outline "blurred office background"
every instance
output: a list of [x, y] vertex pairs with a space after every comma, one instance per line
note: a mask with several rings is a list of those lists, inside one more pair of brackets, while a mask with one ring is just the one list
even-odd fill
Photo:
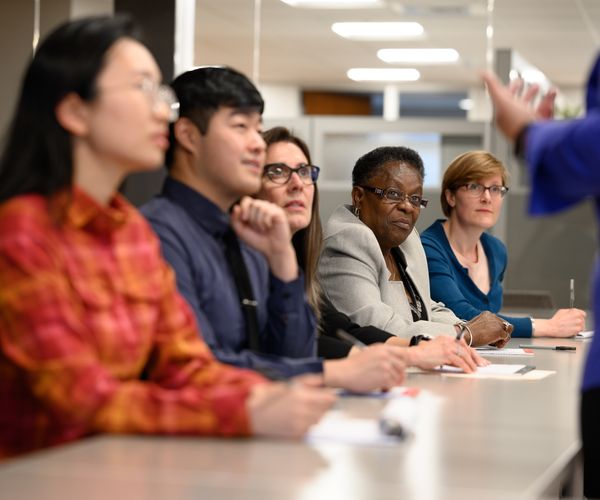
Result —
[[[494, 69], [505, 81], [520, 76], [530, 83], [558, 87], [557, 118], [578, 116], [583, 110], [585, 77], [600, 45], [600, 3], [596, 0], [304, 0], [44, 0], [0, 1], [0, 56], [4, 75], [0, 83], [0, 128], [4, 133], [13, 109], [22, 72], [39, 38], [64, 20], [91, 14], [131, 13], [143, 27], [149, 45], [157, 57], [166, 81], [184, 70], [207, 64], [231, 65], [254, 79], [265, 97], [265, 127], [281, 124], [292, 128], [310, 143], [314, 163], [322, 167], [320, 182], [321, 212], [324, 221], [338, 204], [349, 202], [351, 168], [358, 156], [380, 145], [407, 145], [419, 151], [426, 162], [426, 195], [431, 201], [416, 226], [422, 230], [441, 215], [439, 185], [445, 166], [457, 155], [467, 150], [487, 148], [504, 161], [512, 174], [502, 218], [492, 232], [507, 244], [510, 265], [504, 282], [507, 289], [547, 292], [556, 307], [567, 307], [569, 278], [576, 279], [576, 306], [588, 309], [592, 265], [596, 250], [597, 233], [591, 200], [555, 218], [530, 218], [527, 213], [528, 182], [522, 167], [513, 159], [510, 148], [490, 123], [491, 110], [478, 75], [485, 68]], [[127, 180], [122, 190], [134, 203], [141, 204], [158, 191], [165, 172], [161, 171], [148, 175], [137, 175]], [[343, 33], [350, 22], [397, 22], [414, 24], [393, 26], [388, 34], [381, 25], [372, 32]], [[397, 75], [348, 77], [352, 69], [401, 70]], [[436, 54], [400, 54], [380, 49], [447, 49]], [[391, 57], [411, 57], [410, 61], [389, 62]], [[442, 62], [430, 60], [441, 56]]]

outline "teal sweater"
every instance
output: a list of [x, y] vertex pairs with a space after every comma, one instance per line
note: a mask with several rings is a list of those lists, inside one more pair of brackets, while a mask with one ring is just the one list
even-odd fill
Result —
[[[427, 258], [430, 280], [431, 298], [436, 301], [442, 302], [460, 318], [465, 320], [469, 320], [486, 310], [497, 314], [502, 306], [502, 283], [507, 263], [507, 255], [506, 248], [500, 240], [484, 232], [480, 240], [488, 261], [490, 276], [490, 289], [487, 294], [483, 293], [472, 280], [469, 276], [467, 269], [460, 264], [450, 246], [442, 225], [443, 220], [438, 220], [422, 233], [421, 238]], [[499, 315], [507, 321], [514, 325], [513, 337], [531, 337], [532, 333], [531, 319], [527, 317], [511, 317]]]

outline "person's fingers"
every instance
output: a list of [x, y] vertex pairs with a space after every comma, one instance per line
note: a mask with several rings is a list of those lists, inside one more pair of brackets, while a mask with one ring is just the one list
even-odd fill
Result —
[[470, 368], [474, 371], [477, 369], [477, 364], [472, 357], [472, 355], [469, 348], [465, 349], [464, 348], [460, 348], [460, 356]]
[[324, 379], [322, 374], [303, 374], [305, 375], [300, 375], [293, 378], [291, 382], [297, 383], [300, 385], [310, 387], [324, 387]]
[[474, 363], [478, 366], [486, 366], [490, 364], [492, 363], [488, 360], [479, 355], [475, 349], [473, 349], [469, 348], [469, 354]]
[[522, 91], [524, 84], [524, 83], [523, 79], [519, 78], [512, 80], [509, 82], [508, 89], [509, 91], [512, 96], [519, 96]]
[[550, 119], [554, 117], [554, 106], [557, 93], [556, 89], [550, 89], [542, 98], [537, 108], [536, 113], [538, 118], [544, 120]]
[[535, 98], [538, 94], [540, 89], [539, 84], [534, 83], [528, 86], [525, 91], [522, 98], [523, 102], [524, 102], [529, 105]]
[[451, 364], [461, 369], [466, 373], [472, 373], [474, 370], [474, 368], [471, 368], [461, 356], [454, 353], [449, 360]]
[[481, 75], [488, 89], [490, 95], [493, 101], [495, 102], [499, 100], [503, 89], [502, 85], [494, 73], [486, 71]]

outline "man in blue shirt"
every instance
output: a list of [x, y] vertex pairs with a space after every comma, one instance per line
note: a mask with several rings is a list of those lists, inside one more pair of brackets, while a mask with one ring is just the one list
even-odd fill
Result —
[[[230, 68], [204, 67], [180, 75], [172, 84], [180, 102], [180, 118], [171, 129], [171, 145], [165, 157], [169, 174], [161, 195], [141, 208], [161, 240], [164, 256], [174, 268], [179, 289], [194, 310], [204, 339], [220, 361], [257, 370], [273, 378], [288, 377], [309, 372], [324, 373], [325, 384], [359, 390], [368, 390], [399, 384], [403, 377], [403, 353], [401, 349], [381, 346], [368, 354], [369, 360], [335, 360], [324, 362], [316, 356], [316, 319], [304, 296], [304, 282], [298, 267], [285, 212], [277, 205], [248, 197], [259, 191], [265, 157], [265, 144], [261, 136], [263, 100], [256, 88], [245, 76]], [[234, 263], [231, 245], [241, 248], [246, 287], [239, 275], [240, 262]]]
[[[587, 115], [581, 119], [559, 121], [541, 120], [550, 117], [554, 95], [550, 94], [544, 97], [536, 110], [528, 106], [534, 92], [527, 93], [523, 99], [516, 99], [510, 89], [504, 86], [491, 74], [486, 74], [484, 78], [495, 106], [497, 124], [505, 135], [516, 142], [516, 150], [526, 158], [532, 185], [530, 201], [530, 212], [534, 214], [554, 213], [568, 208], [588, 197], [595, 198], [596, 216], [600, 220], [600, 139], [600, 57], [598, 57], [589, 77], [587, 87]], [[596, 324], [594, 339], [590, 347], [583, 376], [581, 407], [581, 427], [584, 461], [584, 495], [589, 498], [600, 498], [600, 425], [600, 333], [597, 325], [600, 318], [600, 267], [597, 261], [594, 282], [594, 320]]]

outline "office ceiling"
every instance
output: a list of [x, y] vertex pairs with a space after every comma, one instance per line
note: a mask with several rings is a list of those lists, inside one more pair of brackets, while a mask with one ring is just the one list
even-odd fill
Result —
[[[350, 67], [392, 67], [376, 58], [378, 48], [416, 47], [455, 48], [461, 56], [458, 64], [442, 66], [419, 66], [421, 81], [400, 84], [414, 90], [441, 89], [465, 89], [478, 83], [478, 72], [485, 67], [487, 0], [384, 0], [384, 8], [343, 10], [294, 8], [278, 0], [261, 0], [261, 23], [259, 81], [263, 84], [288, 84], [310, 89], [370, 90], [383, 88], [381, 83], [355, 83], [347, 79], [346, 72]], [[562, 88], [579, 87], [585, 82], [586, 74], [600, 44], [600, 0], [495, 0], [494, 15], [494, 46], [498, 48], [514, 48], [527, 60], [544, 72], [552, 82]], [[196, 35], [195, 58], [197, 64], [228, 64], [252, 76], [254, 16], [255, 0], [196, 0]], [[406, 42], [367, 42], [346, 40], [333, 33], [329, 27], [334, 21], [417, 21], [424, 26], [427, 37], [423, 40]]]

